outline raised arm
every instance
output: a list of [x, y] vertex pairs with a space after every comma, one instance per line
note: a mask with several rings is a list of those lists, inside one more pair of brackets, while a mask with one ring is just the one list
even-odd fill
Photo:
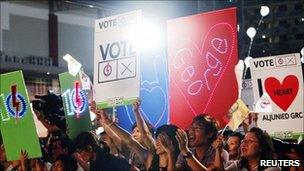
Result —
[[156, 152], [155, 151], [155, 143], [152, 134], [149, 129], [145, 121], [139, 111], [140, 103], [140, 102], [138, 99], [133, 105], [133, 109], [136, 120], [137, 126], [139, 130], [142, 137], [142, 141], [147, 149], [152, 153]]
[[[187, 158], [185, 158], [188, 166], [194, 171], [200, 171], [209, 170], [204, 165], [200, 163], [197, 159], [192, 153], [188, 147], [188, 140], [186, 132], [180, 129], [178, 129], [176, 133], [176, 138], [178, 142], [180, 151], [183, 156], [187, 156]], [[176, 165], [176, 169], [174, 170], [183, 170], [181, 166], [177, 164]]]
[[224, 170], [223, 162], [221, 154], [222, 154], [223, 148], [223, 136], [221, 135], [219, 135], [215, 141], [214, 140], [213, 146], [215, 149], [216, 150], [215, 157], [213, 165], [214, 168], [218, 170]]
[[105, 131], [110, 130], [116, 134], [130, 149], [132, 151], [139, 157], [142, 162], [144, 162], [146, 159], [147, 150], [142, 147], [137, 141], [133, 139], [131, 135], [125, 130], [118, 126], [115, 122], [111, 121], [105, 111], [101, 109], [97, 109], [96, 104], [95, 102], [92, 102], [91, 107], [92, 112], [96, 114], [96, 117], [100, 117], [99, 121], [103, 127], [107, 127], [105, 130]]

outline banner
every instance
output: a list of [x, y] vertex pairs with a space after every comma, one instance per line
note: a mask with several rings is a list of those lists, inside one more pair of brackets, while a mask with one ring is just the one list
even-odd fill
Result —
[[42, 156], [40, 148], [40, 144], [38, 138], [35, 126], [33, 119], [33, 115], [29, 101], [28, 94], [25, 85], [22, 71], [15, 71], [17, 72], [6, 73], [0, 75], [0, 100], [1, 130], [4, 145], [6, 152], [7, 160], [10, 161], [15, 160], [19, 160], [21, 150], [27, 150], [29, 158], [36, 158]]
[[139, 88], [140, 84], [139, 75], [139, 53], [137, 49], [135, 49], [134, 41], [137, 37], [136, 32], [137, 28], [141, 22], [141, 11], [135, 11], [100, 19], [95, 21], [95, 32], [94, 55], [94, 85], [96, 93], [95, 99], [99, 107], [105, 108], [120, 105], [132, 104], [139, 96]]
[[264, 129], [269, 133], [276, 137], [283, 138], [298, 138], [298, 136], [303, 135], [304, 130], [303, 117], [303, 78], [300, 58], [299, 54], [288, 54], [284, 55], [274, 56], [253, 59], [250, 63], [254, 96], [256, 102], [266, 91], [270, 97], [273, 111], [271, 114], [266, 114], [260, 113], [258, 117], [258, 126]]
[[222, 126], [226, 125], [226, 115], [231, 106], [238, 99], [238, 87], [234, 71], [238, 56], [237, 47], [236, 14], [236, 7], [227, 9], [174, 19], [167, 22], [168, 57], [169, 69], [170, 121], [184, 129], [188, 127], [195, 116], [201, 113], [206, 113], [212, 116], [221, 122]]
[[91, 130], [91, 123], [89, 110], [89, 106], [86, 92], [82, 89], [81, 80], [80, 82], [79, 72], [75, 77], [70, 74], [71, 73], [66, 72], [64, 73], [59, 74], [60, 85], [61, 89], [64, 111], [65, 111], [66, 120], [68, 131], [67, 131], [70, 138], [73, 139], [82, 132]]
[[[164, 47], [159, 48], [159, 49], [147, 52], [141, 52], [141, 70], [140, 97], [141, 101], [140, 112], [146, 121], [150, 123], [156, 128], [160, 126], [168, 123], [168, 73], [166, 53]], [[134, 117], [132, 105], [126, 106], [120, 106], [116, 108], [118, 120], [119, 125], [125, 129], [131, 131], [132, 125], [136, 122]]]

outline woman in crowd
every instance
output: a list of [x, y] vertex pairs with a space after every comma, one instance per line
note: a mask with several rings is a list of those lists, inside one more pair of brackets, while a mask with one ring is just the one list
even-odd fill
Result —
[[172, 171], [174, 170], [176, 161], [180, 151], [178, 147], [178, 143], [175, 137], [178, 129], [178, 127], [174, 125], [163, 125], [156, 130], [155, 150], [155, 154], [154, 154], [150, 152], [147, 159], [146, 167], [147, 167], [149, 171], [160, 171], [165, 170]]
[[[136, 130], [134, 138], [124, 130], [118, 126], [108, 118], [107, 114], [103, 111], [98, 110], [94, 109], [97, 115], [100, 115], [100, 120], [106, 131], [111, 130], [115, 134], [122, 138], [120, 139], [127, 144], [131, 151], [135, 153], [145, 165], [146, 170], [174, 170], [176, 158], [179, 153], [177, 146], [177, 142], [175, 138], [177, 127], [173, 125], [164, 125], [157, 129], [157, 136], [156, 141], [153, 139], [152, 134], [149, 130], [147, 125], [142, 117], [139, 112], [139, 102], [136, 102], [133, 107], [137, 125], [138, 130]], [[141, 140], [141, 144], [137, 142]]]
[[241, 159], [236, 161], [230, 161], [227, 163], [227, 167], [225, 167], [225, 170], [238, 171], [248, 170], [249, 171], [278, 171], [281, 169], [277, 167], [265, 167], [259, 165], [260, 161], [260, 160], [264, 160], [273, 159], [272, 155], [273, 149], [271, 140], [268, 134], [259, 128], [255, 127], [251, 128], [249, 132], [247, 132], [244, 138], [241, 143]]

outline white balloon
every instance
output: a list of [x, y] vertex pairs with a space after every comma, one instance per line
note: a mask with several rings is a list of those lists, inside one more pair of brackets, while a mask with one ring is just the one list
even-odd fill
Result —
[[244, 61], [246, 68], [249, 68], [250, 66], [250, 62], [252, 59], [253, 58], [249, 56], [247, 57], [246, 57]]
[[300, 52], [302, 56], [303, 58], [304, 56], [304, 47], [303, 47]]
[[302, 55], [301, 60], [301, 62], [304, 63], [304, 57]]
[[248, 36], [252, 39], [253, 39], [253, 38], [256, 34], [256, 29], [253, 27], [249, 27], [246, 32]]
[[260, 13], [260, 14], [264, 17], [268, 15], [270, 11], [268, 6], [261, 6]]

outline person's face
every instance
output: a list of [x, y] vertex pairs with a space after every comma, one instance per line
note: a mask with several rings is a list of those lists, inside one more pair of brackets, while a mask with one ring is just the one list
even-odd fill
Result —
[[135, 127], [132, 132], [132, 136], [136, 141], [141, 142], [141, 135], [139, 130], [138, 127]]
[[241, 149], [242, 157], [248, 158], [252, 158], [260, 156], [259, 155], [260, 148], [259, 146], [259, 142], [257, 138], [254, 133], [250, 132], [248, 132], [247, 134], [246, 132], [245, 138], [242, 140], [241, 145]]
[[240, 139], [238, 137], [234, 136], [231, 137], [230, 136], [227, 142], [228, 146], [228, 150], [231, 151], [237, 151], [240, 145]]
[[203, 125], [202, 125], [197, 122], [193, 122], [190, 127], [189, 130], [189, 146], [192, 147], [198, 147], [203, 145], [206, 144], [207, 140], [207, 137], [205, 133], [205, 129]]
[[164, 136], [168, 139], [169, 139], [167, 135], [168, 134], [162, 133], [160, 133], [157, 137], [155, 142], [156, 154], [160, 155], [161, 154], [165, 153], [165, 151], [163, 147], [162, 148], [161, 144], [159, 136], [161, 135]]
[[56, 160], [52, 166], [51, 169], [53, 171], [64, 171], [65, 169], [64, 170], [64, 166], [62, 162], [63, 161], [57, 160]]

